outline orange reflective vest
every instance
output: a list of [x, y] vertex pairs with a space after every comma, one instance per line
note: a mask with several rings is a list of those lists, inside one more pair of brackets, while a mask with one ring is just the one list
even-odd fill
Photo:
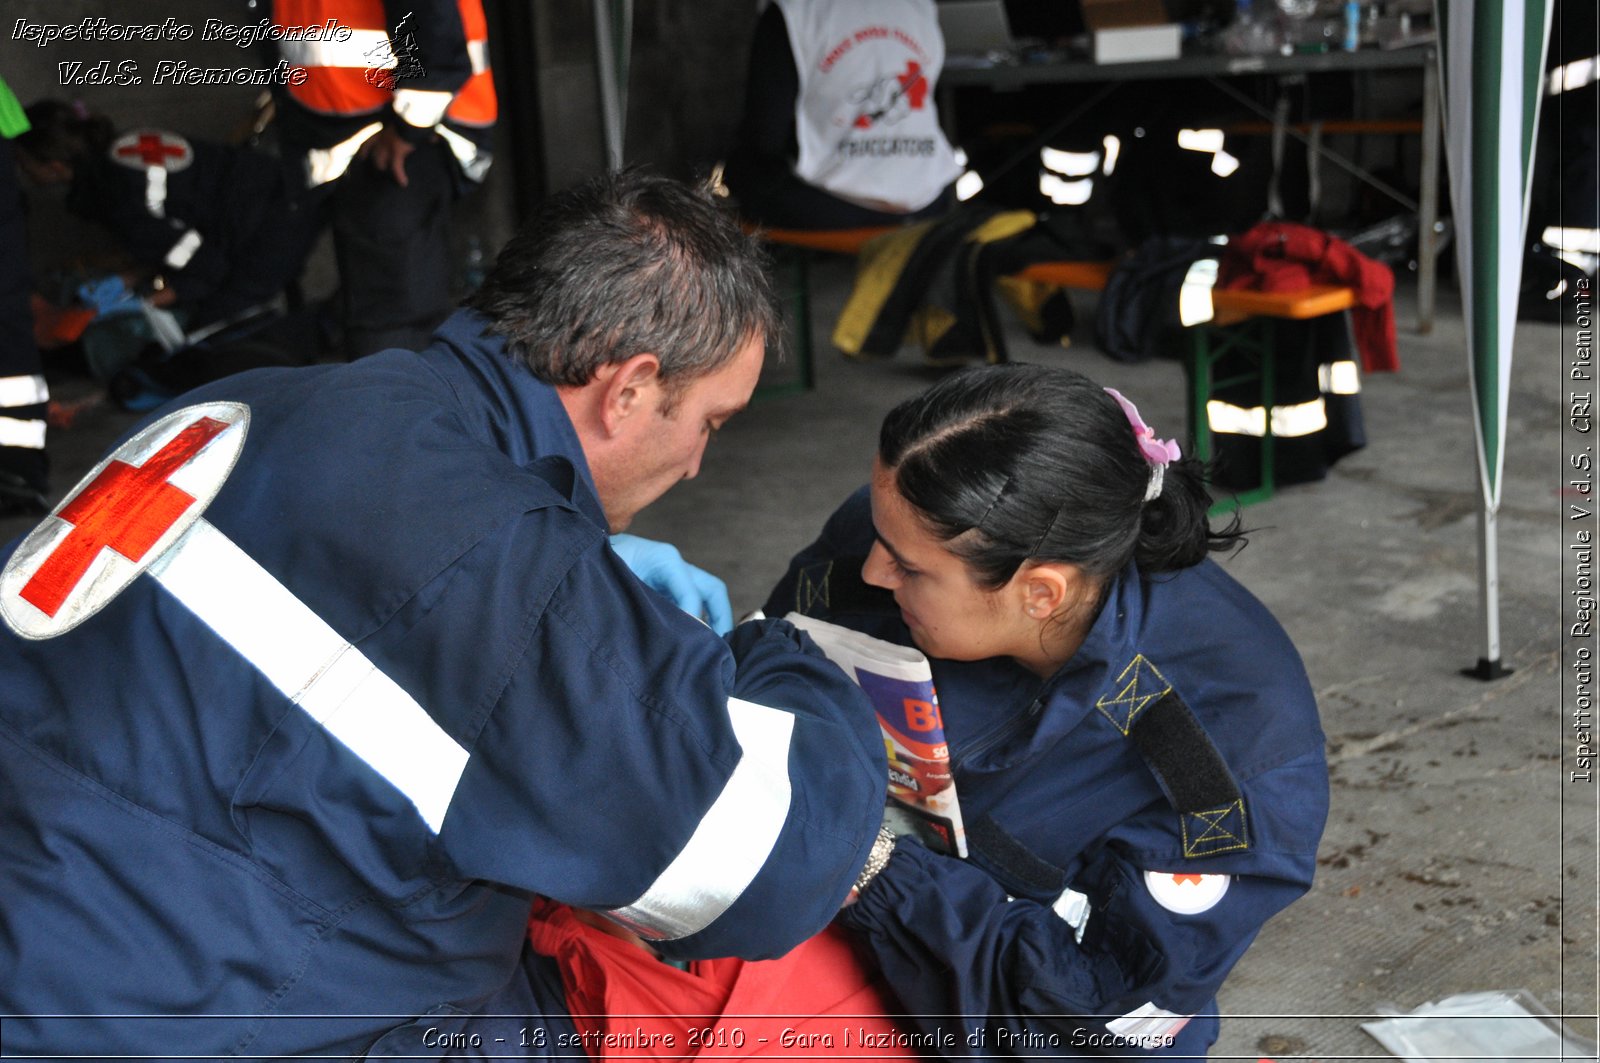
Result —
[[[455, 0], [465, 37], [466, 61], [459, 65], [468, 76], [458, 85], [448, 78], [427, 79], [427, 70], [409, 69], [416, 57], [407, 53], [404, 24], [398, 34], [387, 24], [384, 0], [275, 0], [272, 23], [286, 35], [278, 44], [282, 56], [291, 66], [305, 69], [307, 76], [301, 84], [287, 86], [292, 99], [312, 112], [338, 116], [361, 116], [391, 108], [412, 126], [432, 127], [443, 120], [465, 127], [486, 128], [495, 123], [497, 104], [489, 63], [486, 24], [481, 0]], [[306, 34], [334, 39], [290, 39], [310, 28], [325, 27], [330, 19], [339, 27], [335, 34]]]

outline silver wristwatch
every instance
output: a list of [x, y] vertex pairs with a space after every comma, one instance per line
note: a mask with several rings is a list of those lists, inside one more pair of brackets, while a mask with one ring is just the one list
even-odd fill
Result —
[[857, 894], [861, 893], [878, 875], [888, 863], [893, 853], [895, 845], [895, 836], [887, 827], [881, 827], [872, 845], [865, 865], [855, 881], [854, 888]]

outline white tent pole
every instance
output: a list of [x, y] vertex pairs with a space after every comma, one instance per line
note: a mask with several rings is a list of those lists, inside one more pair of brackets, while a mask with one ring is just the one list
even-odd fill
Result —
[[1500, 641], [1498, 548], [1497, 535], [1497, 509], [1487, 505], [1479, 509], [1480, 541], [1480, 582], [1482, 615], [1484, 623], [1484, 651], [1475, 668], [1464, 670], [1466, 674], [1485, 680], [1503, 677], [1512, 671], [1503, 667]]

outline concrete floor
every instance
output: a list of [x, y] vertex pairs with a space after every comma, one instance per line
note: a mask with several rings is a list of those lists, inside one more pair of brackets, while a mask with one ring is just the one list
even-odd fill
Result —
[[[1269, 605], [1297, 641], [1318, 695], [1329, 740], [1334, 799], [1314, 891], [1269, 925], [1223, 991], [1226, 1022], [1213, 1058], [1335, 1060], [1388, 1057], [1359, 1024], [1386, 1010], [1405, 1011], [1459, 992], [1522, 989], [1592, 1038], [1597, 1007], [1596, 783], [1568, 782], [1578, 747], [1568, 716], [1576, 696], [1571, 659], [1584, 645], [1563, 636], [1573, 608], [1564, 560], [1579, 522], [1569, 521], [1562, 433], [1574, 336], [1571, 326], [1521, 324], [1511, 394], [1499, 548], [1502, 657], [1515, 674], [1488, 684], [1461, 675], [1482, 653], [1478, 579], [1477, 479], [1461, 315], [1448, 290], [1433, 334], [1417, 336], [1408, 291], [1401, 291], [1400, 373], [1365, 378], [1364, 407], [1370, 445], [1340, 462], [1324, 483], [1289, 488], [1246, 512], [1255, 535], [1226, 566]], [[815, 392], [761, 398], [716, 438], [699, 478], [676, 489], [641, 518], [634, 531], [677, 543], [687, 557], [727, 578], [737, 612], [753, 608], [838, 500], [865, 480], [882, 412], [935, 377], [910, 350], [891, 361], [854, 363], [825, 350], [817, 355]], [[1132, 396], [1161, 435], [1183, 434], [1183, 379], [1178, 362], [1121, 365], [1097, 353], [1089, 339], [1087, 301], [1078, 343], [1064, 351], [1012, 336], [1014, 359], [1071, 365]], [[127, 416], [99, 409], [51, 439], [62, 492], [84, 472]], [[816, 270], [818, 334], [825, 336], [849, 282], [848, 265], [833, 262]], [[57, 381], [57, 395], [71, 398], [92, 390], [86, 381]], [[792, 362], [767, 368], [773, 382], [793, 375]], [[6, 540], [29, 524], [0, 521]]]

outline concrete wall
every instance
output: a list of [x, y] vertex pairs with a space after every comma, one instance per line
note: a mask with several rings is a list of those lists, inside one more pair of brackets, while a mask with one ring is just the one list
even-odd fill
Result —
[[[635, 0], [627, 105], [626, 161], [652, 165], [683, 178], [703, 174], [722, 156], [730, 140], [741, 107], [749, 40], [758, 11], [754, 0]], [[519, 67], [512, 76], [535, 76], [546, 151], [544, 178], [551, 189], [561, 188], [605, 165], [595, 69], [595, 28], [590, 0], [545, 0], [535, 6], [534, 40], [518, 43], [537, 57], [531, 71]]]

